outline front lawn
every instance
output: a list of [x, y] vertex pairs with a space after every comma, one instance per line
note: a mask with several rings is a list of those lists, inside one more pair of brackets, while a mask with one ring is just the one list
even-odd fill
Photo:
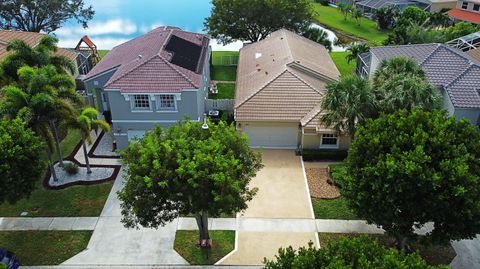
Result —
[[355, 60], [348, 63], [346, 59], [344, 58], [350, 53], [348, 52], [331, 52], [330, 55], [336, 66], [342, 76], [354, 74], [356, 62]]
[[216, 94], [210, 94], [209, 97], [211, 99], [234, 99], [235, 97], [235, 84], [231, 83], [218, 83], [217, 86], [218, 93]]
[[324, 6], [320, 4], [316, 3], [312, 3], [315, 14], [315, 20], [319, 23], [331, 29], [340, 31], [346, 34], [358, 37], [367, 41], [381, 42], [387, 38], [387, 32], [382, 31], [378, 30], [376, 22], [366, 18], [362, 18], [360, 25], [357, 25], [356, 21], [349, 16], [348, 16], [347, 20], [344, 20], [343, 14], [336, 8], [328, 6]]
[[[114, 182], [107, 182], [102, 184], [86, 186], [75, 186], [60, 190], [48, 190], [43, 187], [43, 178], [36, 183], [36, 187], [29, 199], [23, 199], [14, 204], [10, 204], [6, 203], [0, 204], [0, 217], [18, 217], [23, 212], [28, 212], [28, 217], [57, 217], [88, 216], [99, 216], [101, 212], [112, 187]], [[72, 129], [61, 142], [61, 149], [64, 158], [68, 156], [73, 150], [80, 140], [80, 133]], [[57, 160], [57, 154], [52, 154], [53, 158]], [[43, 158], [45, 156], [38, 156]]]
[[[411, 242], [410, 246], [415, 250], [419, 251], [420, 255], [426, 260], [428, 264], [433, 265], [450, 264], [453, 259], [456, 255], [455, 251], [451, 245], [452, 244], [442, 245], [423, 245], [418, 242]], [[353, 233], [348, 234], [336, 233], [319, 233], [320, 245], [324, 246], [329, 244], [327, 243], [338, 240], [342, 237], [353, 238], [362, 235]], [[378, 240], [380, 244], [388, 248], [395, 248], [395, 239], [390, 236], [383, 234], [369, 234], [365, 236]]]
[[211, 237], [213, 242], [213, 246], [211, 250], [209, 250], [208, 259], [206, 257], [207, 251], [201, 249], [196, 245], [198, 241], [198, 231], [193, 231], [177, 230], [174, 243], [174, 249], [185, 259], [192, 265], [212, 265], [232, 251], [235, 245], [235, 231], [209, 231]]
[[349, 208], [347, 202], [343, 197], [340, 197], [335, 199], [326, 199], [312, 198], [312, 204], [316, 220], [317, 219], [332, 219], [353, 220], [358, 219], [354, 212]]
[[215, 66], [215, 65], [211, 67], [211, 78], [212, 80], [223, 81], [230, 81], [234, 82], [236, 79], [237, 66]]
[[58, 265], [82, 251], [86, 248], [93, 231], [0, 231], [0, 247], [6, 249], [15, 253], [23, 266], [44, 265]]

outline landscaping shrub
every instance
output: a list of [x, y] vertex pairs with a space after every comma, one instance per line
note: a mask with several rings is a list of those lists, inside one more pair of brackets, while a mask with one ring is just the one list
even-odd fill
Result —
[[334, 184], [339, 187], [341, 188], [346, 179], [347, 175], [347, 169], [345, 164], [341, 163], [342, 164], [332, 164], [330, 165], [331, 171], [331, 176]]
[[346, 159], [348, 154], [348, 150], [318, 150], [306, 149], [302, 151], [302, 156], [304, 161], [342, 161]]
[[78, 173], [79, 172], [79, 168], [78, 165], [77, 165], [73, 163], [69, 162], [70, 163], [65, 163], [64, 165], [64, 169], [69, 175], [73, 175]]

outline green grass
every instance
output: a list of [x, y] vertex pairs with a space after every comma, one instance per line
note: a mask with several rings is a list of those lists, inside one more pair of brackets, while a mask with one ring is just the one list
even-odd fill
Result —
[[0, 231], [0, 246], [15, 253], [23, 266], [42, 265], [57, 265], [65, 261], [85, 249], [93, 231]]
[[107, 53], [111, 51], [109, 50], [98, 50], [98, 53], [101, 59], [103, 59]]
[[[433, 265], [450, 264], [453, 259], [456, 255], [456, 253], [451, 244], [443, 245], [424, 245], [420, 243], [420, 239], [419, 241], [409, 242], [410, 245], [414, 250], [419, 251], [420, 255], [426, 260], [428, 264]], [[365, 234], [351, 233], [347, 234], [341, 233], [319, 233], [320, 244], [323, 246], [327, 245], [331, 242], [336, 241], [343, 237], [351, 238], [356, 237], [361, 235], [365, 235], [373, 239], [376, 239], [382, 245], [388, 248], [395, 248], [395, 240], [393, 237], [383, 234]], [[419, 239], [423, 238], [420, 235]]]
[[387, 38], [387, 32], [382, 31], [378, 30], [376, 22], [373, 21], [366, 18], [362, 18], [360, 25], [357, 25], [356, 21], [349, 16], [345, 21], [343, 15], [340, 11], [333, 7], [327, 6], [323, 6], [316, 3], [312, 3], [315, 14], [315, 20], [319, 23], [333, 30], [339, 31], [349, 35], [355, 36], [362, 39], [369, 41], [381, 42]]
[[[223, 62], [225, 63], [222, 63], [222, 56], [232, 56], [238, 57], [239, 53], [238, 51], [213, 51], [212, 54], [212, 64], [215, 65], [223, 65], [227, 63]], [[223, 57], [225, 62], [225, 57]]]
[[312, 198], [312, 203], [315, 216], [316, 219], [334, 219], [353, 220], [358, 218], [354, 213], [348, 206], [347, 201], [342, 197], [335, 199], [326, 199]]
[[191, 231], [177, 230], [173, 248], [192, 265], [212, 265], [225, 256], [234, 249], [235, 241], [235, 231], [209, 231], [211, 237], [214, 245], [208, 254], [209, 258], [206, 258], [206, 250], [202, 250], [196, 245], [198, 241], [198, 231]]
[[235, 81], [236, 79], [237, 66], [212, 66], [211, 74], [211, 78], [212, 80], [225, 81]]
[[330, 55], [332, 58], [337, 68], [342, 76], [349, 75], [350, 75], [354, 73], [356, 61], [351, 61], [349, 64], [345, 58], [349, 53], [350, 52], [331, 52]]
[[209, 98], [212, 99], [234, 99], [235, 97], [235, 84], [231, 83], [220, 83], [218, 84], [217, 85], [218, 93], [216, 94], [210, 94]]
[[[14, 204], [4, 203], [0, 205], [0, 217], [18, 217], [23, 212], [28, 212], [28, 216], [33, 217], [48, 217], [99, 216], [101, 212], [112, 187], [114, 182], [107, 182], [102, 184], [86, 186], [75, 186], [60, 190], [48, 190], [44, 188], [42, 184], [43, 178], [37, 182], [37, 183], [34, 191], [28, 199], [23, 199]], [[69, 155], [80, 140], [80, 132], [71, 130], [61, 143], [61, 147], [64, 158]], [[57, 154], [52, 154], [53, 158], [57, 160]]]

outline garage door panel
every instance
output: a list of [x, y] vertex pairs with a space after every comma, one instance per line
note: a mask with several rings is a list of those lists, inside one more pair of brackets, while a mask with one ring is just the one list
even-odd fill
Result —
[[278, 148], [290, 148], [294, 149], [297, 148], [298, 140], [298, 128], [295, 126], [290, 127], [278, 126], [248, 126], [248, 125], [243, 128], [243, 130], [249, 138], [249, 143], [251, 147]]

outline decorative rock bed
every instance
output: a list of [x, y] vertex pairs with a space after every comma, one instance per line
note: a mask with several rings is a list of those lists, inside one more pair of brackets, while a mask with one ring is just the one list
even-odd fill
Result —
[[310, 195], [315, 198], [334, 199], [340, 197], [340, 193], [338, 187], [335, 186], [328, 183], [329, 176], [325, 168], [305, 168], [305, 170], [309, 186], [310, 191]]
[[113, 145], [114, 139], [112, 133], [107, 133], [101, 132], [95, 142], [92, 146], [88, 154], [90, 156], [88, 157], [97, 158], [120, 158], [120, 155], [116, 152], [114, 150]]
[[[58, 180], [59, 181], [54, 181], [52, 176], [49, 177], [48, 185], [53, 188], [62, 186], [73, 185], [77, 183], [85, 184], [89, 184], [98, 183], [102, 181], [107, 181], [111, 179], [115, 172], [115, 167], [91, 167], [92, 173], [88, 174], [87, 172], [87, 168], [79, 165], [78, 173], [74, 174], [70, 174], [66, 172], [63, 168], [59, 166], [59, 163], [55, 163], [54, 167]], [[71, 161], [64, 161], [65, 164]]]

